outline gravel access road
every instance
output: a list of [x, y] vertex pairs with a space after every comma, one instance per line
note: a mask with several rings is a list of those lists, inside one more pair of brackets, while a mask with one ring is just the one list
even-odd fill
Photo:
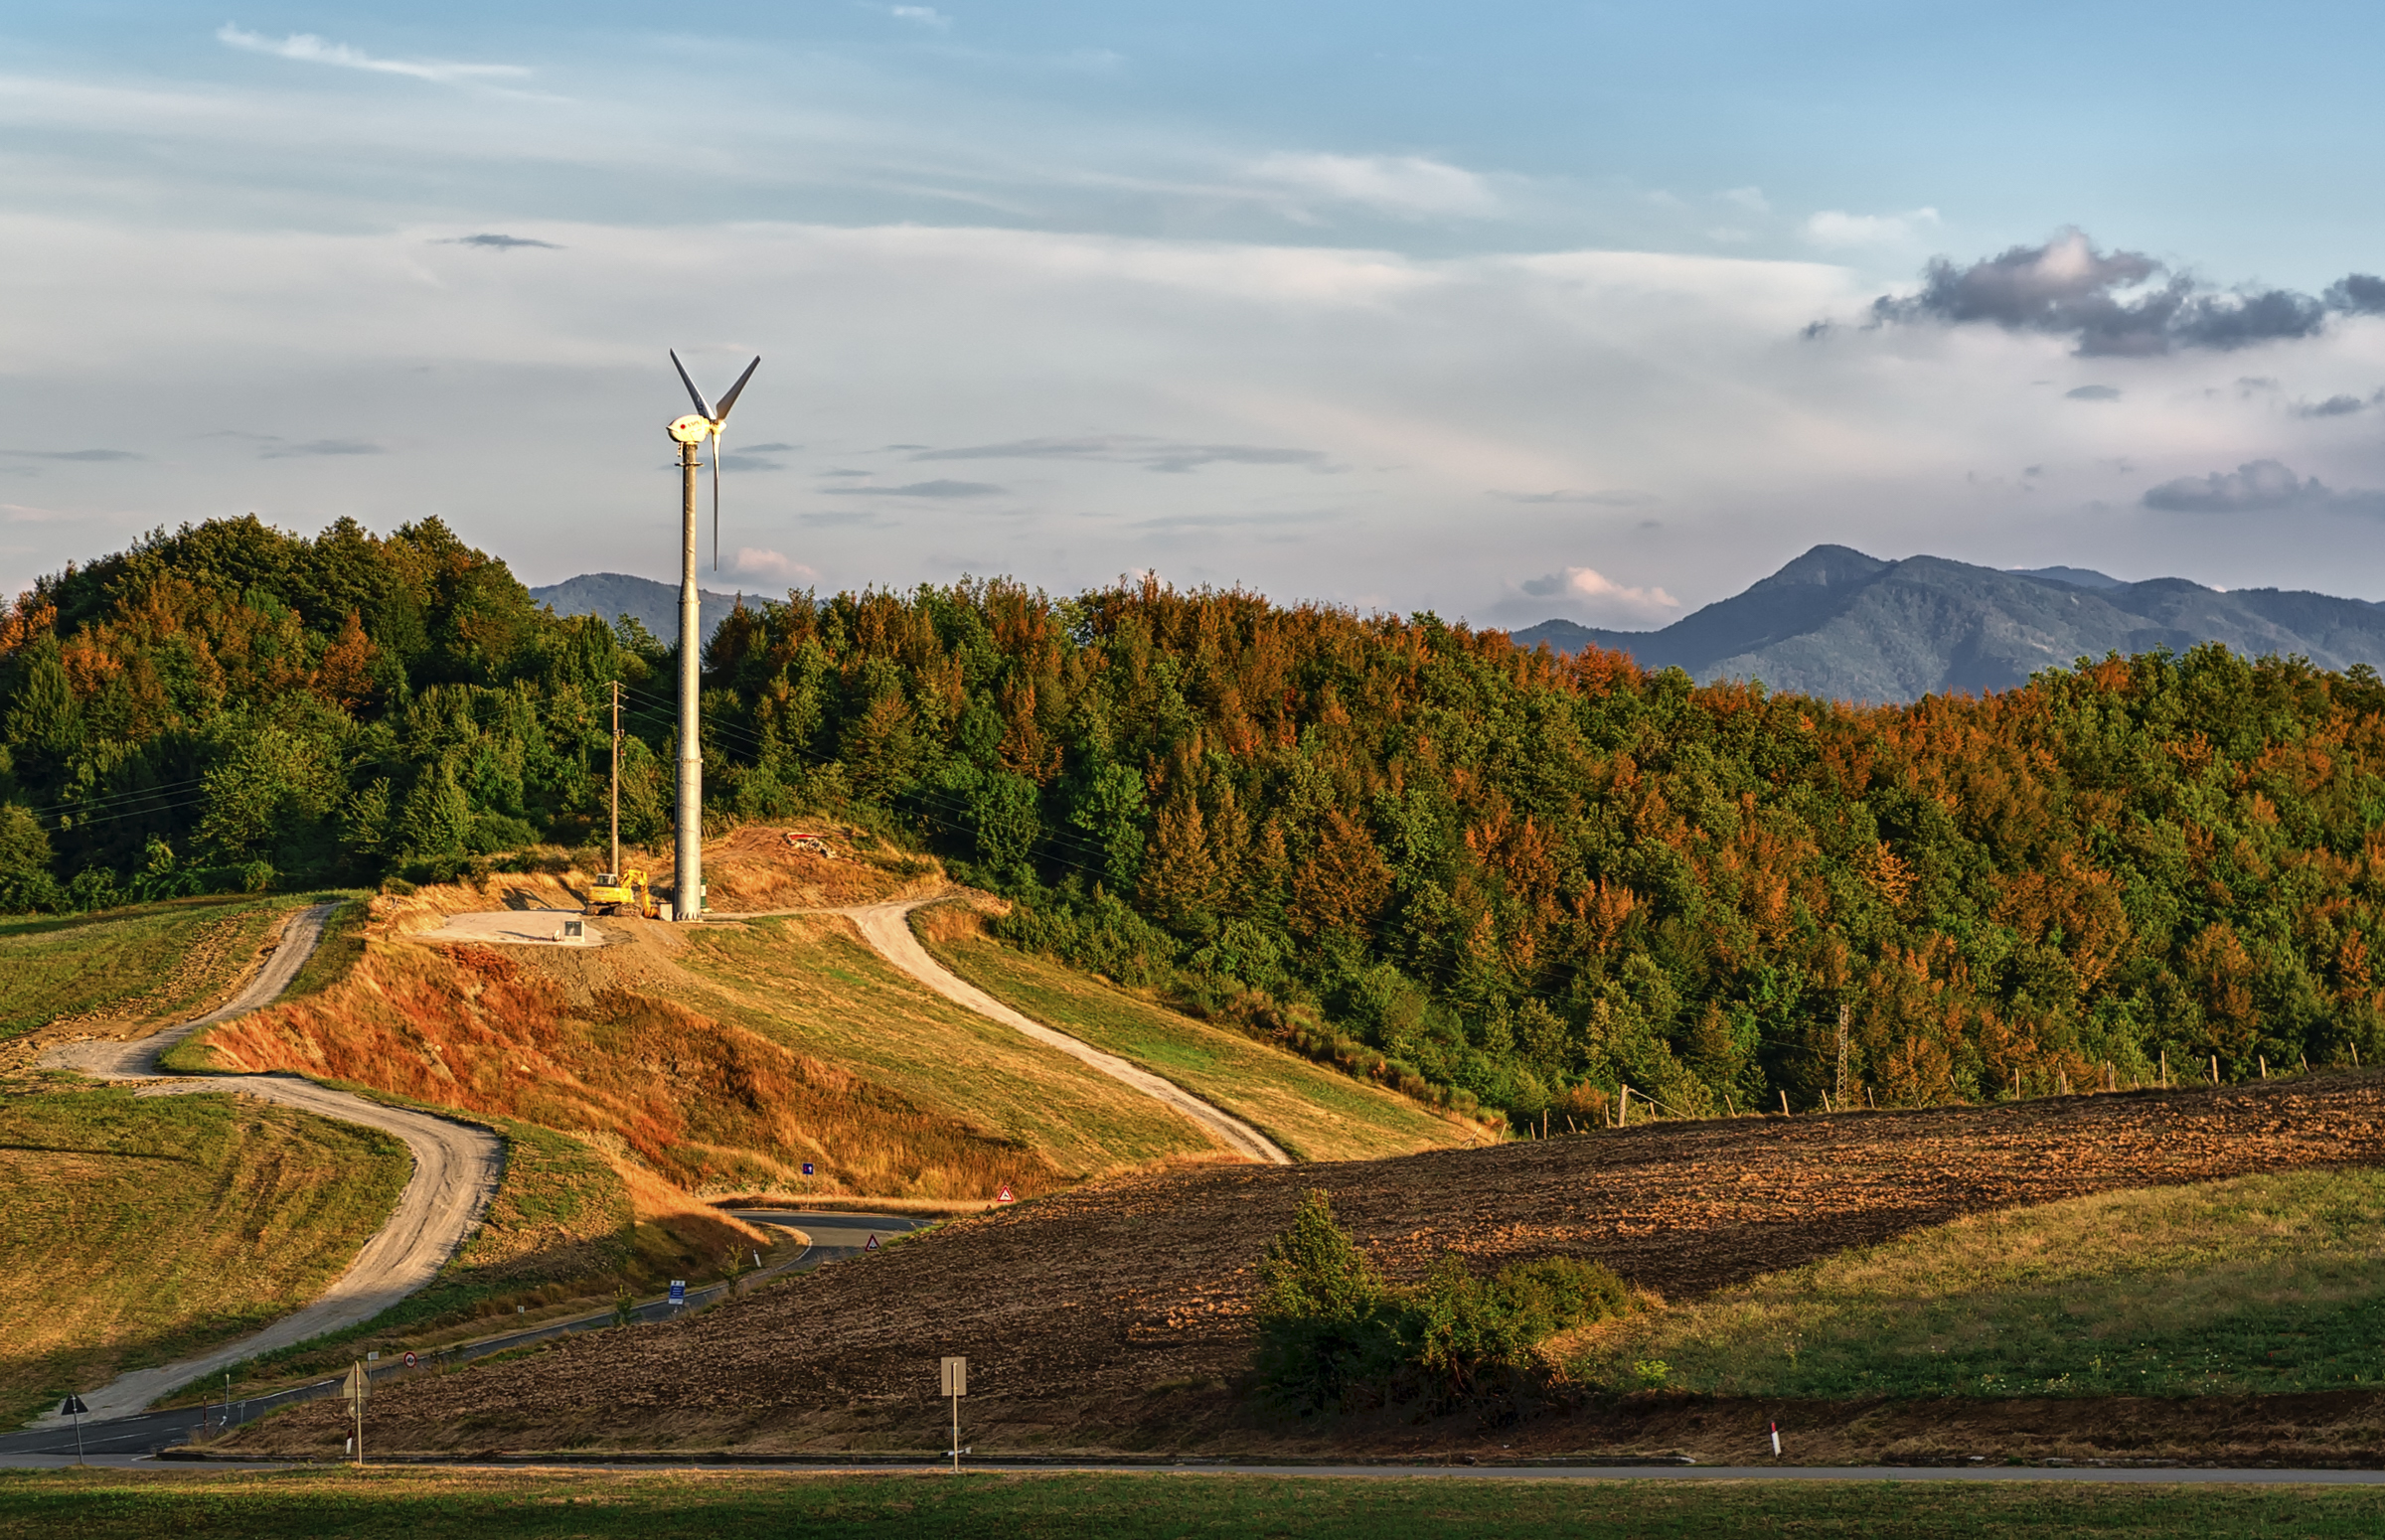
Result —
[[[159, 1062], [168, 1050], [200, 1028], [269, 1003], [285, 990], [317, 943], [335, 904], [319, 904], [294, 913], [286, 924], [280, 944], [246, 987], [218, 1011], [131, 1042], [88, 1040], [52, 1048], [38, 1061], [45, 1067], [76, 1069], [101, 1080], [137, 1083], [136, 1096], [238, 1093], [283, 1103], [314, 1114], [389, 1132], [409, 1147], [414, 1168], [386, 1224], [369, 1239], [347, 1271], [315, 1302], [258, 1332], [203, 1355], [127, 1374], [83, 1397], [92, 1419], [128, 1416], [183, 1385], [263, 1353], [366, 1320], [425, 1286], [477, 1226], [503, 1171], [503, 1142], [490, 1130], [372, 1101], [287, 1074], [160, 1078]], [[64, 1421], [51, 1414], [37, 1426]]]
[[852, 918], [869, 944], [895, 967], [947, 1000], [1015, 1029], [1160, 1101], [1196, 1124], [1229, 1149], [1256, 1161], [1282, 1165], [1294, 1164], [1291, 1156], [1249, 1125], [1159, 1076], [1027, 1016], [943, 968], [920, 944], [907, 922], [910, 912], [945, 895], [815, 912], [837, 913]]

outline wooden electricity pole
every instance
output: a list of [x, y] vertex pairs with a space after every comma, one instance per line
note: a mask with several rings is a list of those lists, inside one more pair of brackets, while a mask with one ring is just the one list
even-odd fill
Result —
[[612, 684], [611, 786], [610, 799], [610, 867], [615, 883], [619, 882], [622, 869], [619, 852], [618, 819], [619, 765], [621, 742], [619, 714], [620, 696], [620, 684], [616, 679]]

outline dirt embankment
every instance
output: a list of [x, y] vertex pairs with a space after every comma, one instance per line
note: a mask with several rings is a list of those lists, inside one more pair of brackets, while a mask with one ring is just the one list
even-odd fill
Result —
[[[1519, 1454], [1686, 1443], [1695, 1418], [1663, 1400], [1643, 1407], [1638, 1431], [1591, 1417], [1549, 1419], [1490, 1434], [1469, 1418], [1298, 1435], [1251, 1422], [1229, 1385], [1248, 1364], [1251, 1264], [1309, 1186], [1330, 1189], [1339, 1212], [1393, 1278], [1415, 1278], [1446, 1248], [1486, 1267], [1555, 1252], [1599, 1258], [1642, 1287], [1678, 1299], [1975, 1212], [2131, 1186], [2177, 1183], [2300, 1166], [2385, 1161], [2385, 1077], [2367, 1075], [2285, 1082], [2224, 1092], [2134, 1093], [1969, 1109], [1659, 1125], [1581, 1137], [1336, 1165], [1213, 1167], [1084, 1187], [956, 1224], [673, 1325], [579, 1338], [534, 1360], [393, 1387], [376, 1405], [384, 1450], [597, 1448], [938, 1449], [944, 1435], [935, 1364], [947, 1352], [971, 1357], [970, 1437], [980, 1451], [1164, 1449], [1331, 1454], [1336, 1437], [1382, 1455], [1456, 1446]], [[337, 1411], [304, 1409], [245, 1436], [258, 1451], [337, 1451]], [[1713, 1458], [1746, 1457], [1743, 1428]], [[1896, 1437], [1893, 1415], [1864, 1438]]]

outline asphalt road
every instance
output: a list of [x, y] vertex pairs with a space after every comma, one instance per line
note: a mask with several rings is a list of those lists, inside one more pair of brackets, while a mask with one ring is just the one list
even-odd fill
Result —
[[[916, 1216], [772, 1209], [735, 1211], [741, 1219], [800, 1232], [811, 1244], [796, 1258], [748, 1281], [814, 1268], [864, 1251], [872, 1234], [885, 1240], [934, 1221]], [[210, 1407], [84, 1417], [81, 1421], [81, 1450], [90, 1456], [147, 1457], [152, 1451], [192, 1441], [226, 1427], [227, 1412], [220, 1400]], [[422, 1354], [422, 1373], [572, 1333], [614, 1325], [611, 1310], [548, 1321]], [[71, 1462], [77, 1454], [77, 1431], [70, 1420], [48, 1419], [30, 1431], [0, 1436], [0, 1465]], [[231, 1404], [230, 1424], [236, 1427], [282, 1405], [337, 1394], [342, 1380], [338, 1376]], [[719, 1284], [687, 1292], [685, 1306], [673, 1307], [665, 1297], [639, 1303], [632, 1319], [650, 1323], [726, 1299], [732, 1286]], [[371, 1365], [376, 1381], [405, 1371], [400, 1357]], [[96, 1395], [83, 1398], [98, 1412]]]
[[[1219, 1475], [1409, 1479], [1619, 1481], [1979, 1482], [2047, 1482], [2144, 1485], [2385, 1486], [2385, 1470], [2213, 1467], [1910, 1466], [1536, 1465], [1264, 1464], [1200, 1461], [1181, 1463], [1054, 1463], [964, 1459], [964, 1474], [1135, 1473], [1195, 1477]], [[700, 1461], [681, 1455], [649, 1462], [410, 1461], [396, 1463], [410, 1467], [633, 1473], [671, 1468], [769, 1470], [810, 1474], [945, 1474], [949, 1464], [933, 1461], [860, 1463], [795, 1459], [769, 1462]], [[75, 1463], [71, 1451], [67, 1456], [0, 1453], [0, 1468], [54, 1468]], [[164, 1463], [142, 1456], [94, 1453], [88, 1463], [101, 1466], [155, 1468]], [[289, 1462], [208, 1462], [210, 1470], [290, 1468]]]

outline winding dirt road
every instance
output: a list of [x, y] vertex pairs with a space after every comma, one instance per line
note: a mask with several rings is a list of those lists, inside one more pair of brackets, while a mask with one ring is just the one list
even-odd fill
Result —
[[[948, 894], [823, 911], [851, 917], [871, 946], [895, 967], [951, 1001], [1015, 1029], [1160, 1101], [1196, 1124], [1234, 1152], [1261, 1162], [1290, 1165], [1293, 1158], [1254, 1128], [1154, 1073], [1030, 1018], [946, 970], [920, 945], [907, 920], [911, 911]], [[724, 914], [722, 920], [745, 917]]]
[[42, 1066], [79, 1070], [100, 1080], [136, 1083], [139, 1097], [233, 1092], [287, 1104], [313, 1114], [386, 1131], [404, 1142], [413, 1156], [413, 1171], [385, 1225], [369, 1239], [345, 1273], [315, 1302], [258, 1332], [203, 1355], [127, 1374], [83, 1397], [92, 1418], [130, 1415], [175, 1389], [246, 1359], [366, 1320], [427, 1284], [477, 1225], [503, 1171], [503, 1144], [491, 1131], [374, 1102], [285, 1074], [159, 1078], [162, 1055], [197, 1029], [267, 1004], [286, 989], [319, 940], [334, 905], [322, 903], [291, 915], [275, 953], [230, 1003], [206, 1016], [131, 1042], [88, 1040], [55, 1047], [40, 1056]]

